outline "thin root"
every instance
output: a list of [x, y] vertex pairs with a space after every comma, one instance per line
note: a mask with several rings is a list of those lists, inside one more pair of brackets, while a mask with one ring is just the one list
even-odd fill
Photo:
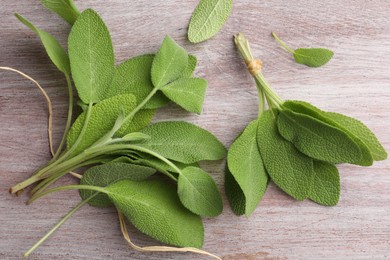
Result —
[[46, 100], [48, 108], [48, 135], [50, 151], [53, 157], [54, 153], [52, 138], [52, 103], [48, 95], [44, 89], [42, 88], [38, 82], [29, 76], [18, 70], [8, 67], [0, 67], [1, 70], [12, 71], [17, 73], [33, 82], [39, 89], [44, 96]]
[[220, 257], [202, 250], [196, 248], [188, 247], [181, 248], [164, 246], [152, 246], [142, 247], [138, 246], [131, 241], [126, 225], [126, 221], [124, 215], [120, 212], [118, 210], [118, 214], [120, 225], [121, 230], [123, 235], [125, 239], [132, 248], [138, 251], [143, 252], [189, 252], [199, 254], [207, 255], [211, 257], [215, 258], [219, 260], [223, 260]]
[[81, 179], [82, 179], [83, 176], [75, 172], [69, 172], [69, 174], [76, 178]]

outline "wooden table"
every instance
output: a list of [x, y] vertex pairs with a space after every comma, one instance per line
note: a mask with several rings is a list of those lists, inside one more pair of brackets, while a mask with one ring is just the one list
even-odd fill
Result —
[[[209, 41], [195, 45], [189, 43], [186, 38], [188, 21], [198, 1], [161, 0], [151, 1], [90, 1], [75, 1], [80, 9], [93, 8], [99, 12], [110, 29], [118, 63], [130, 57], [149, 52], [155, 52], [165, 35], [169, 34], [200, 60], [196, 74], [207, 79], [209, 84], [203, 114], [198, 116], [184, 112], [174, 105], [161, 109], [155, 119], [187, 120], [210, 129], [227, 147], [248, 122], [257, 115], [257, 95], [255, 86], [233, 44], [232, 35], [240, 31], [252, 42], [253, 53], [264, 61], [264, 75], [283, 99], [304, 99], [326, 110], [341, 112], [360, 119], [374, 131], [389, 152], [390, 104], [390, 2], [385, 0], [371, 1], [361, 0], [303, 1], [235, 1], [232, 15], [221, 33]], [[381, 259], [390, 257], [390, 163], [388, 159], [369, 168], [341, 164], [342, 197], [337, 207], [323, 207], [309, 201], [296, 202], [271, 184], [265, 196], [251, 218], [237, 217], [231, 211], [224, 195], [225, 207], [223, 214], [213, 219], [205, 219], [205, 244], [204, 249], [229, 259]], [[8, 188], [23, 179], [50, 158], [47, 146], [46, 129], [47, 111], [44, 99], [32, 83], [14, 73], [0, 71], [0, 259], [17, 259], [80, 200], [76, 191], [62, 192], [47, 197], [30, 206], [25, 205], [26, 195], [17, 198], [8, 194]], [[69, 26], [58, 17], [44, 9], [38, 1], [16, 0], [3, 0], [0, 4], [0, 66], [14, 67], [26, 73], [41, 83], [54, 102], [54, 137], [57, 145], [66, 119], [67, 99], [65, 80], [48, 59], [37, 37], [13, 16], [14, 11], [23, 14], [41, 28], [52, 33], [65, 45]], [[139, 253], [129, 248], [121, 235], [114, 209], [98, 209], [86, 206], [77, 213], [30, 257], [34, 259], [202, 259], [194, 254]], [[280, 48], [270, 35], [273, 30], [292, 47], [327, 47], [335, 52], [334, 58], [324, 67], [313, 69], [294, 63], [290, 55]], [[215, 178], [222, 192], [224, 161], [201, 164]], [[131, 228], [133, 240], [140, 245], [155, 245], [155, 241]], [[69, 176], [60, 182], [65, 183], [73, 182]]]

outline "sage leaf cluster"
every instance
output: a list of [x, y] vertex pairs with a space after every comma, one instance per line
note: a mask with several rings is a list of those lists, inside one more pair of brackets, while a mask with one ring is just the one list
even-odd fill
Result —
[[[259, 70], [256, 74], [252, 74], [255, 79], [260, 99], [258, 119], [252, 121], [237, 138], [229, 148], [227, 160], [227, 168], [225, 176], [225, 190], [232, 209], [236, 214], [249, 216], [254, 210], [264, 194], [269, 180], [296, 200], [302, 200], [309, 199], [319, 204], [333, 206], [338, 203], [340, 195], [340, 179], [337, 164], [346, 163], [369, 166], [375, 161], [387, 159], [387, 153], [372, 131], [360, 121], [338, 113], [324, 111], [306, 102], [289, 100], [285, 101], [281, 100], [268, 84]], [[251, 64], [253, 60], [248, 41], [240, 34], [235, 37], [236, 44], [247, 64]], [[265, 99], [268, 104], [268, 110], [263, 103]]]

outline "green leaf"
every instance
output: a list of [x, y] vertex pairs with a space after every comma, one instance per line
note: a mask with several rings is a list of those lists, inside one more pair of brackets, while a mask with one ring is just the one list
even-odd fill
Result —
[[18, 20], [28, 27], [39, 36], [42, 43], [49, 57], [56, 67], [62, 72], [68, 75], [70, 74], [70, 68], [69, 57], [65, 51], [55, 38], [55, 37], [48, 33], [36, 27], [24, 17], [18, 14], [15, 14]]
[[203, 224], [200, 217], [187, 210], [180, 202], [174, 185], [158, 180], [150, 180], [139, 182], [135, 182], [127, 180], [123, 180], [105, 188], [108, 195], [115, 205], [128, 219], [134, 226], [142, 232], [162, 242], [173, 245], [183, 247], [192, 247], [201, 248], [203, 244], [204, 234]]
[[80, 13], [76, 6], [74, 4], [73, 0], [41, 0], [42, 4], [48, 9], [56, 13], [69, 23], [69, 24], [73, 25]]
[[242, 190], [232, 174], [230, 172], [228, 168], [229, 167], [226, 167], [225, 174], [225, 193], [227, 197], [231, 207], [232, 211], [238, 216], [244, 215], [246, 210], [246, 203], [245, 196]]
[[222, 213], [223, 205], [221, 196], [215, 183], [208, 173], [199, 168], [195, 167], [188, 167], [183, 169], [179, 175], [178, 182], [178, 193], [180, 200], [185, 207], [194, 213], [201, 216], [213, 217], [218, 215]]
[[345, 132], [349, 137], [353, 139], [355, 143], [359, 145], [362, 155], [361, 160], [354, 162], [354, 164], [365, 166], [370, 166], [373, 162], [373, 158], [369, 149], [367, 145], [361, 140], [361, 136], [355, 134], [351, 132], [348, 125], [343, 125], [338, 123], [330, 117], [329, 118], [328, 112], [323, 111], [316, 107], [306, 102], [300, 101], [286, 101], [283, 103], [283, 107], [287, 108], [295, 112], [308, 115], [321, 121], [331, 125]]
[[197, 62], [197, 58], [193, 55], [189, 54], [188, 57], [188, 63], [185, 69], [184, 69], [179, 77], [180, 78], [191, 78], [193, 75], [196, 68]]
[[130, 120], [124, 123], [122, 127], [116, 132], [115, 137], [121, 137], [129, 133], [138, 131], [144, 128], [149, 124], [153, 117], [156, 111], [155, 109], [142, 109], [134, 115], [134, 117]]
[[[88, 148], [111, 130], [115, 123], [118, 116], [122, 110], [127, 114], [131, 112], [135, 108], [136, 104], [134, 96], [130, 94], [125, 95], [119, 95], [102, 101], [92, 107], [90, 118], [83, 138], [73, 153], [77, 154]], [[71, 128], [67, 137], [67, 149], [71, 148], [80, 134], [83, 127], [87, 111], [85, 111], [76, 119]]]
[[131, 142], [145, 142], [150, 139], [150, 136], [147, 135], [139, 132], [134, 132], [127, 134], [122, 137], [121, 140]]
[[287, 140], [293, 143], [298, 150], [312, 158], [333, 163], [351, 163], [359, 161], [361, 159], [362, 155], [359, 145], [343, 131], [333, 126], [307, 115], [294, 112], [288, 109], [280, 111], [277, 121], [279, 133]]
[[201, 0], [192, 15], [188, 31], [188, 38], [190, 42], [195, 43], [201, 42], [206, 40], [212, 37], [220, 31], [230, 15], [232, 7], [232, 0]]
[[295, 50], [294, 50], [289, 47], [282, 41], [281, 41], [275, 33], [272, 33], [272, 34], [279, 44], [287, 51], [293, 54], [294, 58], [297, 63], [306, 65], [310, 67], [319, 67], [326, 64], [333, 56], [334, 53], [331, 50], [323, 48], [299, 48]]
[[[146, 54], [129, 59], [122, 63], [116, 67], [115, 72], [113, 79], [109, 88], [105, 94], [105, 99], [116, 95], [123, 94], [133, 94], [136, 98], [138, 103], [141, 103], [150, 93], [154, 88], [153, 84], [151, 80], [151, 71], [154, 55], [150, 54]], [[146, 105], [145, 108], [158, 108], [163, 106], [169, 102], [169, 101], [165, 96], [160, 93], [156, 93], [152, 98]]]
[[159, 89], [169, 83], [179, 78], [187, 66], [188, 62], [188, 55], [185, 49], [180, 46], [167, 34], [158, 52], [155, 57], [152, 65], [151, 74], [151, 78], [154, 86]]
[[[234, 178], [245, 198], [245, 213], [248, 218], [255, 209], [263, 196], [266, 190], [268, 182], [268, 176], [264, 167], [257, 143], [257, 136], [258, 120], [255, 120], [250, 123], [230, 147], [228, 152], [227, 161], [229, 172]], [[229, 201], [233, 209], [238, 207], [232, 204], [238, 200], [234, 199]], [[234, 183], [228, 180], [233, 187]], [[232, 198], [236, 198], [238, 196], [232, 196]]]
[[114, 54], [110, 35], [108, 30], [103, 21], [95, 11], [88, 9], [82, 12], [72, 28], [68, 40], [68, 48], [72, 74], [80, 99], [85, 103], [96, 103], [104, 99], [113, 77], [115, 69], [114, 64]]
[[336, 167], [332, 164], [325, 162], [318, 161], [314, 161], [314, 173], [313, 182], [310, 190], [309, 191], [308, 198], [312, 200], [317, 203], [328, 206], [334, 206], [338, 203], [340, 195], [340, 179], [338, 171]]
[[207, 81], [203, 79], [199, 78], [183, 78], [175, 81], [161, 88], [161, 90], [164, 94], [166, 96], [171, 100], [189, 112], [193, 112], [199, 114], [202, 112], [202, 109], [205, 95], [207, 86]]
[[286, 140], [279, 134], [275, 117], [279, 113], [275, 109], [274, 111], [268, 110], [261, 115], [258, 126], [257, 137], [258, 147], [266, 169], [270, 177], [275, 184], [292, 197], [298, 200], [303, 200], [307, 198], [312, 182], [314, 173], [313, 166], [313, 160], [298, 151], [293, 144]]
[[378, 161], [387, 159], [387, 153], [386, 151], [372, 131], [360, 121], [350, 117], [337, 113], [325, 112], [325, 116], [336, 122], [339, 125], [346, 129], [357, 138], [361, 140], [368, 148], [374, 160]]
[[139, 145], [154, 151], [167, 158], [188, 164], [203, 160], [216, 160], [223, 159], [227, 153], [225, 148], [216, 137], [206, 130], [187, 122], [162, 122], [151, 125], [140, 131], [152, 137], [147, 143]]
[[[107, 186], [118, 181], [123, 180], [141, 181], [146, 179], [152, 175], [157, 171], [152, 168], [127, 163], [115, 162], [111, 162], [101, 165], [92, 167], [85, 172], [80, 182], [81, 185], [89, 185], [103, 187]], [[112, 205], [111, 201], [105, 193], [100, 193], [89, 201], [89, 205], [97, 207], [106, 207]], [[80, 190], [80, 195], [83, 200], [87, 199], [95, 193], [95, 191], [89, 190]]]

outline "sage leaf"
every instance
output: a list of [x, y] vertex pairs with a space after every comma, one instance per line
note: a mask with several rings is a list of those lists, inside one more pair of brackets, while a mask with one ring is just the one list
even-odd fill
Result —
[[293, 143], [298, 150], [307, 155], [313, 158], [324, 161], [335, 163], [352, 163], [360, 160], [362, 156], [362, 153], [358, 144], [343, 131], [331, 125], [304, 114], [297, 113], [287, 109], [280, 111], [277, 121], [279, 133], [287, 140]]
[[[239, 186], [245, 198], [245, 214], [248, 218], [255, 209], [263, 196], [266, 190], [268, 182], [268, 176], [264, 167], [257, 143], [257, 136], [258, 120], [255, 120], [250, 123], [233, 143], [230, 147], [228, 152], [227, 161], [229, 171]], [[231, 205], [235, 202], [235, 200], [229, 201]], [[236, 208], [237, 206], [232, 205], [232, 208]]]
[[350, 117], [337, 113], [329, 112], [325, 112], [325, 116], [329, 118], [335, 122], [340, 126], [346, 129], [357, 138], [363, 142], [368, 148], [374, 160], [378, 161], [387, 159], [387, 153], [386, 151], [372, 131], [360, 121]]
[[[118, 181], [123, 180], [141, 181], [146, 179], [155, 173], [157, 171], [155, 169], [148, 167], [131, 164], [127, 163], [115, 162], [112, 162], [101, 165], [95, 166], [87, 170], [83, 175], [83, 177], [80, 182], [81, 185], [89, 185], [94, 186], [105, 187], [109, 185]], [[88, 202], [91, 206], [100, 207], [107, 207], [112, 205], [111, 201], [105, 193], [100, 193]], [[80, 190], [80, 195], [83, 200], [88, 198], [93, 195], [95, 191], [82, 189], [84, 190]]]
[[147, 135], [142, 133], [137, 132], [133, 132], [128, 134], [127, 134], [122, 137], [121, 140], [131, 142], [144, 142], [151, 138]]
[[182, 122], [178, 121], [176, 122], [161, 122], [153, 124], [140, 131], [152, 137], [147, 143], [139, 144], [139, 145], [154, 151], [167, 158], [187, 164], [193, 163], [203, 160], [216, 160], [223, 159], [227, 153], [225, 148], [216, 137], [206, 130], [187, 122]]
[[73, 25], [77, 18], [80, 13], [76, 6], [74, 4], [73, 0], [41, 0], [42, 4], [48, 9], [56, 13], [70, 24]]
[[[142, 55], [127, 60], [116, 67], [114, 76], [110, 85], [104, 97], [107, 98], [121, 94], [133, 94], [136, 98], [138, 103], [140, 103], [153, 91], [154, 87], [151, 78], [151, 71], [154, 55], [150, 54]], [[168, 103], [170, 100], [160, 93], [156, 93], [144, 107], [152, 109], [161, 107]]]
[[232, 0], [200, 0], [200, 1], [193, 13], [190, 22], [188, 32], [188, 38], [190, 42], [194, 43], [198, 43], [206, 40], [212, 37], [220, 31], [230, 15], [232, 7]]
[[135, 182], [128, 180], [123, 180], [110, 185], [105, 188], [109, 197], [115, 205], [127, 218], [134, 226], [142, 232], [162, 242], [173, 245], [183, 247], [192, 247], [201, 248], [203, 244], [204, 234], [203, 224], [201, 218], [187, 210], [181, 203], [176, 192], [175, 186], [160, 180], [148, 180], [140, 182]]
[[20, 21], [38, 35], [49, 57], [56, 67], [62, 72], [70, 76], [70, 67], [69, 58], [66, 52], [55, 38], [55, 37], [48, 33], [36, 27], [29, 21], [25, 18], [19, 14], [15, 14], [18, 20]]
[[124, 123], [120, 129], [116, 132], [114, 136], [117, 137], [121, 137], [129, 133], [138, 131], [144, 128], [149, 124], [153, 117], [156, 111], [155, 109], [142, 109], [134, 115], [134, 117], [130, 120]]
[[151, 77], [154, 87], [159, 89], [169, 83], [175, 80], [180, 76], [187, 66], [188, 62], [188, 55], [185, 49], [179, 46], [168, 34], [163, 41], [163, 42], [153, 61], [151, 72]]
[[103, 21], [95, 11], [88, 9], [81, 13], [79, 17], [74, 24], [71, 30], [68, 40], [68, 48], [72, 74], [79, 97], [85, 103], [96, 103], [104, 99], [113, 77], [115, 69], [114, 64], [114, 54], [110, 35], [106, 26]]
[[185, 69], [184, 69], [179, 77], [180, 78], [191, 78], [193, 75], [196, 68], [197, 62], [197, 58], [193, 55], [189, 54], [188, 57], [188, 63]]
[[276, 122], [275, 115], [278, 116], [278, 111], [274, 110], [266, 111], [260, 116], [258, 126], [257, 137], [258, 147], [266, 169], [270, 177], [275, 184], [289, 195], [298, 200], [303, 200], [307, 198], [312, 184], [314, 172], [313, 167], [313, 159], [310, 158], [298, 151], [293, 144], [283, 138], [279, 133]]
[[[88, 124], [87, 124], [85, 133], [81, 141], [73, 152], [73, 153], [77, 154], [88, 148], [112, 129], [120, 112], [122, 111], [126, 114], [130, 113], [135, 108], [136, 104], [134, 96], [130, 94], [125, 95], [119, 95], [102, 101], [92, 107], [90, 118]], [[82, 130], [85, 120], [87, 111], [85, 111], [76, 119], [71, 128], [67, 137], [67, 149], [70, 149], [76, 141]]]
[[178, 182], [178, 193], [180, 200], [185, 207], [194, 213], [201, 216], [213, 217], [218, 215], [222, 213], [223, 205], [221, 196], [215, 183], [208, 173], [199, 168], [195, 167], [188, 167], [183, 169], [179, 175]]
[[207, 81], [203, 79], [199, 78], [183, 78], [175, 81], [161, 88], [161, 90], [164, 94], [166, 96], [171, 100], [189, 112], [193, 112], [199, 114], [202, 112], [202, 109], [205, 95], [207, 86]]
[[300, 101], [292, 101], [288, 100], [283, 103], [283, 107], [287, 108], [295, 112], [307, 115], [338, 128], [348, 134], [350, 138], [354, 140], [355, 143], [359, 145], [362, 155], [361, 159], [352, 163], [355, 164], [365, 166], [370, 166], [373, 162], [373, 158], [369, 149], [366, 143], [361, 140], [361, 135], [356, 135], [351, 132], [348, 125], [338, 123], [329, 116], [328, 112], [323, 111], [316, 107], [306, 102]]
[[232, 211], [238, 216], [244, 215], [246, 210], [246, 201], [244, 193], [243, 193], [241, 188], [237, 182], [234, 177], [230, 172], [228, 168], [229, 167], [226, 167], [225, 174], [225, 180], [224, 184], [225, 188], [225, 192], [231, 207]]
[[319, 67], [325, 65], [332, 58], [334, 54], [331, 50], [323, 48], [299, 48], [295, 50], [294, 50], [289, 47], [282, 41], [279, 38], [275, 33], [272, 33], [272, 34], [278, 43], [287, 51], [291, 53], [292, 53], [294, 58], [297, 63], [306, 65], [310, 67]]
[[334, 206], [338, 203], [340, 195], [340, 179], [338, 171], [336, 167], [332, 164], [315, 160], [313, 166], [314, 164], [314, 172], [313, 183], [309, 191], [308, 198], [312, 200], [317, 203], [328, 206]]

